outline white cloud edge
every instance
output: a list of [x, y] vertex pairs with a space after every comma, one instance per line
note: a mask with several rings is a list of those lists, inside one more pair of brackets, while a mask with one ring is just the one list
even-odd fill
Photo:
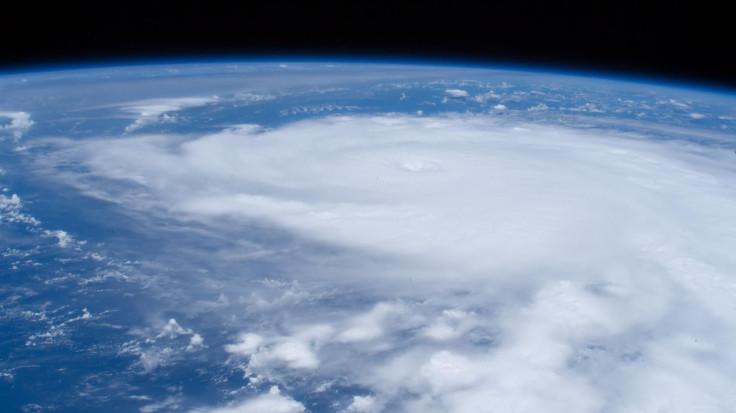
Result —
[[10, 123], [4, 125], [0, 125], [0, 130], [10, 131], [16, 141], [20, 140], [25, 133], [35, 124], [28, 113], [20, 111], [21, 112], [14, 112], [0, 111], [0, 118], [6, 118], [10, 119]]
[[282, 395], [278, 386], [272, 386], [268, 392], [229, 407], [225, 407], [210, 409], [198, 409], [191, 412], [193, 413], [301, 413], [306, 410], [304, 405], [287, 396]]
[[212, 97], [192, 97], [164, 98], [152, 99], [128, 103], [121, 107], [121, 111], [135, 116], [135, 121], [125, 128], [125, 132], [131, 132], [149, 125], [160, 123], [171, 123], [176, 122], [177, 118], [167, 115], [172, 112], [177, 112], [185, 109], [205, 106], [220, 100], [216, 95]]
[[469, 94], [467, 91], [459, 89], [448, 89], [446, 90], [445, 91], [445, 95], [450, 98], [464, 98], [469, 96]]

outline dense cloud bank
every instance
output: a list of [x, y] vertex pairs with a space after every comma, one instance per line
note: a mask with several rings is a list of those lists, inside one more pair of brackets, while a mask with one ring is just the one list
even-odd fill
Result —
[[[148, 214], [163, 213], [184, 223], [235, 228], [257, 222], [288, 233], [296, 239], [339, 249], [372, 262], [370, 268], [321, 265], [299, 270], [288, 267], [288, 253], [260, 245], [303, 289], [290, 289], [292, 296], [311, 293], [310, 285], [324, 283], [371, 299], [338, 308], [326, 301], [312, 300], [295, 310], [294, 299], [242, 303], [242, 312], [279, 311], [280, 325], [267, 327], [245, 324], [224, 348], [232, 363], [241, 363], [252, 383], [272, 382], [271, 391], [214, 412], [303, 411], [308, 407], [284, 391], [295, 378], [314, 384], [313, 393], [327, 391], [336, 382], [365, 390], [341, 410], [361, 412], [537, 412], [728, 411], [735, 405], [736, 337], [736, 257], [736, 164], [723, 151], [676, 141], [652, 141], [643, 136], [612, 131], [500, 121], [484, 114], [431, 117], [389, 115], [331, 117], [297, 122], [272, 130], [245, 124], [205, 136], [143, 135], [114, 139], [56, 142], [59, 149], [44, 162], [77, 163], [82, 167], [58, 175], [87, 193]], [[220, 279], [231, 293], [244, 290], [236, 276]]]

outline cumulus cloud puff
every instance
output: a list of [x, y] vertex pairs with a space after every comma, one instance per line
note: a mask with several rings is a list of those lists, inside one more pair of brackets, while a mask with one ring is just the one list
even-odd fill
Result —
[[[287, 231], [296, 238], [379, 258], [368, 276], [359, 268], [299, 273], [303, 284], [326, 278], [373, 298], [373, 304], [337, 309], [316, 301], [309, 310], [310, 324], [286, 303], [281, 310], [292, 322], [280, 329], [247, 327], [224, 348], [231, 357], [248, 360], [248, 374], [273, 380], [302, 375], [321, 383], [335, 376], [368, 390], [340, 408], [346, 411], [372, 411], [384, 405], [405, 412], [658, 411], [729, 411], [736, 402], [731, 390], [736, 384], [736, 320], [732, 303], [736, 302], [733, 247], [736, 243], [736, 165], [723, 151], [685, 142], [653, 140], [608, 129], [583, 129], [501, 120], [479, 115], [419, 117], [397, 116], [345, 116], [303, 121], [271, 130], [246, 125], [184, 142], [159, 136], [62, 143], [57, 158], [82, 162], [90, 174], [108, 179], [135, 182], [130, 191], [146, 190], [146, 197], [109, 196], [86, 180], [73, 180], [82, 190], [147, 212], [152, 206], [177, 218], [208, 224], [224, 219], [232, 227], [256, 221]], [[256, 409], [257, 402], [299, 412], [302, 404], [271, 392], [224, 411], [277, 411], [277, 407]]]
[[352, 402], [345, 411], [350, 412], [372, 412], [377, 411], [375, 404], [375, 398], [371, 396], [354, 396]]
[[33, 217], [22, 212], [23, 206], [20, 198], [17, 194], [13, 194], [10, 196], [0, 194], [0, 223], [4, 222], [13, 223], [23, 223], [35, 226], [40, 225], [40, 221]]
[[175, 338], [181, 335], [190, 335], [194, 334], [192, 330], [188, 328], [184, 328], [173, 318], [168, 320], [167, 324], [161, 329], [161, 333], [156, 337], [159, 338], [165, 337], [169, 338]]
[[19, 140], [30, 128], [34, 123], [31, 119], [29, 114], [25, 112], [6, 112], [0, 111], [0, 119], [5, 118], [10, 120], [10, 122], [4, 124], [0, 123], [0, 130], [11, 132], [15, 140]]
[[260, 375], [270, 376], [272, 369], [284, 368], [302, 370], [313, 370], [318, 368], [320, 364], [317, 353], [323, 344], [334, 336], [334, 329], [328, 325], [311, 325], [307, 326], [293, 326], [289, 334], [266, 337], [253, 333], [245, 333], [241, 335], [236, 343], [226, 345], [225, 350], [235, 356], [247, 357], [249, 361], [246, 373], [256, 378]]

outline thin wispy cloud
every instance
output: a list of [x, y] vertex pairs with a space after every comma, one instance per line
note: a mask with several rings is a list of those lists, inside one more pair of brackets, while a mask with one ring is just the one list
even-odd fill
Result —
[[234, 406], [218, 408], [205, 411], [208, 413], [261, 413], [265, 412], [274, 413], [301, 413], [306, 411], [305, 407], [300, 403], [287, 396], [283, 396], [277, 386], [273, 386], [267, 393]]
[[164, 123], [175, 123], [178, 116], [174, 113], [184, 109], [203, 106], [217, 101], [218, 97], [185, 97], [183, 98], [169, 98], [153, 99], [132, 103], [121, 108], [121, 110], [126, 113], [135, 116], [135, 121], [125, 128], [125, 132], [132, 132], [149, 125]]

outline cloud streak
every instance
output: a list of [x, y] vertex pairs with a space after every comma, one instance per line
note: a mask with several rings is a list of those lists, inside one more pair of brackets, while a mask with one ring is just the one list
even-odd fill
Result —
[[125, 132], [132, 132], [150, 125], [162, 123], [174, 123], [178, 120], [175, 114], [169, 114], [172, 112], [177, 112], [187, 108], [200, 107], [217, 101], [218, 97], [186, 97], [182, 98], [169, 98], [153, 99], [132, 103], [128, 106], [123, 106], [122, 111], [135, 116], [135, 121], [125, 128]]
[[301, 413], [306, 410], [303, 405], [286, 396], [282, 396], [277, 386], [272, 386], [269, 392], [235, 406], [232, 407], [218, 408], [206, 411], [209, 413], [260, 413], [264, 412], [277, 413]]

